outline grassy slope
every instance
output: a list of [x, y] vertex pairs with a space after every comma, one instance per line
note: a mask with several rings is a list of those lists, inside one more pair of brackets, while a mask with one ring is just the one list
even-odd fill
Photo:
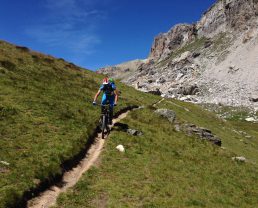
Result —
[[[215, 148], [210, 144], [188, 137], [182, 133], [174, 131], [172, 126], [166, 120], [154, 115], [150, 109], [141, 110], [133, 112], [124, 122], [133, 128], [138, 128], [144, 132], [144, 136], [138, 137], [132, 137], [118, 129], [113, 131], [102, 157], [101, 165], [86, 173], [77, 186], [59, 199], [59, 207], [98, 207], [106, 202], [108, 207], [200, 207], [253, 207], [258, 204], [257, 199], [257, 167], [250, 164], [239, 164], [231, 161], [232, 154], [243, 155], [253, 162], [258, 162], [257, 139], [240, 141], [243, 137], [232, 130], [244, 130], [255, 138], [258, 137], [257, 126], [233, 121], [227, 123], [220, 120], [213, 114], [203, 110], [197, 106], [172, 100], [168, 100], [161, 103], [159, 107], [171, 108], [176, 111], [180, 122], [186, 122], [209, 128], [221, 138], [226, 150]], [[98, 87], [101, 77], [92, 72], [82, 70], [76, 66], [54, 58], [12, 46], [0, 41], [0, 84], [1, 88], [0, 99], [0, 130], [1, 134], [0, 147], [0, 159], [9, 162], [10, 166], [0, 165], [0, 207], [6, 207], [20, 197], [24, 191], [35, 186], [38, 182], [61, 172], [60, 164], [79, 152], [84, 146], [97, 122], [99, 114], [98, 109], [91, 106], [91, 100]], [[118, 109], [134, 104], [145, 105], [158, 101], [158, 97], [138, 92], [133, 89], [119, 84], [122, 94]], [[115, 146], [121, 143], [126, 146], [126, 154], [120, 154], [115, 150]], [[190, 112], [183, 109], [188, 108]]]
[[[183, 122], [193, 123], [193, 124], [210, 129], [215, 134], [219, 136], [222, 140], [222, 145], [239, 156], [244, 156], [254, 163], [258, 164], [258, 150], [257, 152], [258, 144], [258, 124], [254, 124], [249, 122], [232, 120], [226, 121], [220, 119], [214, 114], [205, 110], [199, 106], [188, 103], [186, 103], [171, 99], [167, 101], [163, 102], [158, 106], [161, 108], [169, 108], [175, 111], [179, 115], [179, 119]], [[238, 133], [240, 131], [244, 131], [254, 138], [249, 139], [245, 138], [242, 134]]]
[[[102, 155], [100, 164], [85, 174], [77, 185], [59, 198], [57, 207], [64, 208], [101, 207], [204, 207], [256, 207], [258, 204], [258, 175], [257, 167], [249, 163], [245, 164], [237, 163], [231, 160], [233, 154], [228, 151], [217, 147], [206, 142], [201, 142], [199, 139], [187, 137], [184, 133], [175, 131], [172, 125], [166, 120], [154, 114], [152, 109], [145, 109], [132, 112], [123, 122], [128, 124], [130, 128], [135, 128], [143, 131], [144, 135], [139, 137], [130, 136], [126, 133], [118, 129], [112, 132], [111, 136], [107, 141], [106, 147]], [[208, 113], [197, 108], [191, 113], [193, 118], [186, 116], [177, 106], [164, 102], [159, 105], [169, 107], [177, 111], [180, 122], [185, 121], [189, 122], [193, 119], [197, 119], [197, 123], [204, 124], [211, 120], [212, 115], [208, 116]], [[119, 144], [125, 145], [126, 153], [119, 153], [115, 148]], [[218, 125], [221, 123], [214, 117], [214, 124]], [[189, 108], [194, 106], [190, 104], [184, 104]], [[199, 119], [197, 114], [200, 114]]]
[[[101, 76], [89, 71], [85, 71], [78, 67], [61, 59], [57, 59], [34, 52], [30, 52], [28, 49], [14, 46], [0, 40], [0, 133], [1, 137], [0, 142], [0, 161], [5, 161], [11, 164], [8, 166], [0, 163], [0, 207], [7, 207], [21, 197], [24, 191], [36, 186], [39, 182], [44, 180], [61, 172], [60, 164], [78, 153], [84, 147], [87, 140], [94, 130], [99, 116], [99, 109], [92, 106], [91, 101], [99, 86], [101, 80]], [[134, 89], [119, 85], [122, 95], [117, 110], [121, 109], [129, 105], [140, 105], [154, 102], [158, 99], [153, 96], [149, 96], [138, 93]]]

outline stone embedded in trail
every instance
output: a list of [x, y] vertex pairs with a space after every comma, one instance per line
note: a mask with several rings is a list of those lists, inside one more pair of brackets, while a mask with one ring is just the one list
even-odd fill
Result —
[[143, 135], [143, 132], [140, 131], [135, 129], [127, 129], [127, 133], [134, 136], [139, 136]]
[[176, 113], [174, 111], [166, 109], [159, 109], [155, 111], [155, 113], [160, 115], [166, 118], [172, 123], [175, 121], [176, 117]]

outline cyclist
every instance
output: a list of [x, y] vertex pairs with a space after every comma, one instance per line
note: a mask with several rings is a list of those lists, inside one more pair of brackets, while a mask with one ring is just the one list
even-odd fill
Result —
[[[104, 78], [101, 86], [96, 94], [94, 98], [93, 105], [96, 105], [96, 101], [102, 90], [103, 94], [101, 104], [102, 105], [104, 105], [108, 103], [110, 104], [110, 110], [109, 121], [108, 121], [110, 125], [112, 124], [113, 112], [113, 107], [117, 105], [118, 98], [118, 94], [116, 88], [116, 86], [113, 79], [112, 78], [108, 79], [109, 78]], [[102, 113], [103, 111], [103, 106], [102, 108]]]

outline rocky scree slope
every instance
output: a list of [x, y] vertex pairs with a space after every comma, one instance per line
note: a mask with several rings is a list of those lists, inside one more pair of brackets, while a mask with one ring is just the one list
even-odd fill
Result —
[[202, 18], [196, 24], [178, 24], [166, 33], [162, 33], [155, 38], [149, 57], [139, 66], [134, 65], [134, 69], [126, 69], [129, 73], [125, 74], [123, 70], [119, 67], [101, 69], [99, 72], [120, 78], [126, 83], [134, 86], [140, 90], [156, 92], [166, 97], [174, 97], [186, 101], [222, 104], [236, 106], [251, 106], [258, 110], [258, 69], [258, 30], [258, 0], [219, 0], [203, 14]]

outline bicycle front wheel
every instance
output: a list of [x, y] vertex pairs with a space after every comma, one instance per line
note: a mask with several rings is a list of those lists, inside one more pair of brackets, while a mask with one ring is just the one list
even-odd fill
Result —
[[107, 120], [105, 115], [103, 115], [102, 120], [102, 124], [101, 128], [102, 132], [102, 139], [104, 139], [105, 135], [105, 130], [107, 125], [106, 121], [107, 123], [106, 119]]

